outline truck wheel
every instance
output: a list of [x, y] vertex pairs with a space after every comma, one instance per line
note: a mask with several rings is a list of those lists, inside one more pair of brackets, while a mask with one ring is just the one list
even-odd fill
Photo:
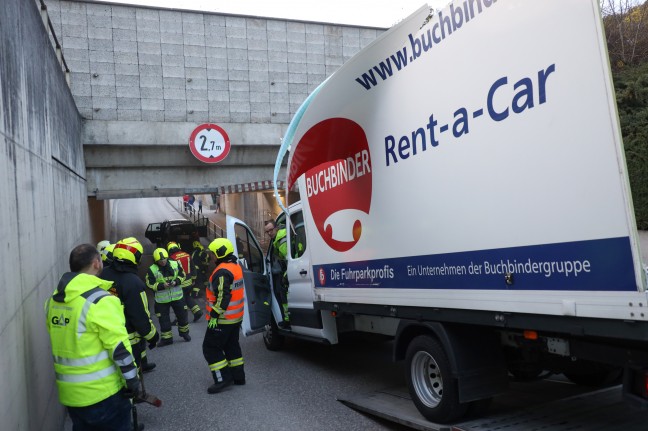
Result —
[[448, 423], [462, 416], [467, 412], [468, 404], [459, 403], [457, 379], [451, 376], [450, 364], [444, 349], [437, 340], [429, 336], [418, 336], [412, 340], [407, 349], [406, 358], [406, 378], [410, 395], [420, 413], [431, 422]]
[[284, 343], [285, 337], [279, 334], [279, 330], [273, 318], [268, 326], [267, 324], [263, 337], [264, 343], [267, 349], [271, 351], [277, 351], [282, 349]]

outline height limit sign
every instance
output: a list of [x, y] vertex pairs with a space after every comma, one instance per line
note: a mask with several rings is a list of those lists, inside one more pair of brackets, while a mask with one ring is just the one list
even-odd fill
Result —
[[192, 154], [199, 160], [206, 163], [217, 163], [225, 159], [229, 153], [230, 149], [230, 141], [228, 136], [224, 129], [214, 124], [202, 124], [193, 131], [190, 137], [189, 144]]

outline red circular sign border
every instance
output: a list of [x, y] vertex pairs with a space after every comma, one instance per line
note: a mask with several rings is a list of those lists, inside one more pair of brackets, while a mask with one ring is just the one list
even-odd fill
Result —
[[[229, 137], [225, 130], [219, 126], [215, 124], [211, 123], [206, 123], [198, 126], [194, 129], [190, 137], [189, 142], [190, 150], [195, 157], [202, 162], [211, 164], [220, 162], [225, 159], [228, 155], [230, 151], [231, 146], [230, 142]], [[198, 133], [205, 129], [214, 129], [218, 131], [223, 137], [225, 141], [225, 149], [220, 157], [214, 158], [208, 158], [203, 156], [199, 153], [195, 147], [195, 139]]]

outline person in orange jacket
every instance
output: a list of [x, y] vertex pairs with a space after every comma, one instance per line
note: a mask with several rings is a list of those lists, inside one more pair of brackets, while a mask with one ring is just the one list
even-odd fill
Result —
[[245, 385], [244, 361], [239, 341], [239, 335], [244, 309], [244, 291], [243, 272], [241, 267], [237, 262], [232, 243], [224, 238], [217, 238], [209, 245], [209, 249], [215, 256], [216, 267], [211, 275], [209, 286], [206, 290], [207, 309], [208, 313], [207, 317], [208, 323], [203, 344], [203, 354], [209, 366], [214, 382], [208, 389], [209, 394], [217, 393], [231, 384]]

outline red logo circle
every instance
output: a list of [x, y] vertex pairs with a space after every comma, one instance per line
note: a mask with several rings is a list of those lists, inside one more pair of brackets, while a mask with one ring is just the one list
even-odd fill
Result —
[[307, 197], [315, 225], [320, 235], [329, 247], [339, 252], [348, 251], [356, 245], [362, 236], [362, 229], [369, 215], [372, 193], [372, 166], [367, 137], [361, 126], [354, 121], [344, 118], [330, 118], [314, 125], [301, 137], [292, 156], [288, 180], [290, 186], [304, 173]]

